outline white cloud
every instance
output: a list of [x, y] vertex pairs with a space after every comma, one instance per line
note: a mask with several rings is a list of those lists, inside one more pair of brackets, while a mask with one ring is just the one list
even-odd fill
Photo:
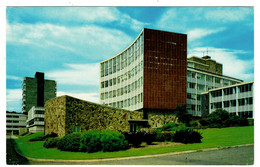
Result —
[[96, 103], [99, 103], [99, 93], [71, 93], [60, 91], [58, 93], [57, 91], [57, 96], [61, 96], [66, 95], [74, 97], [80, 99]]
[[85, 85], [83, 86], [90, 85], [94, 85], [94, 86], [99, 84], [99, 63], [93, 63], [89, 64], [67, 64], [65, 65], [65, 69], [61, 70], [54, 71], [48, 72], [46, 73], [46, 77], [52, 79], [54, 79], [58, 84], [71, 85]]
[[38, 8], [33, 7], [29, 7], [25, 8], [8, 8], [7, 15], [10, 22], [24, 22], [24, 18], [33, 18], [30, 20], [39, 23], [47, 23], [61, 25], [74, 25], [97, 24], [101, 25], [110, 24], [115, 24], [120, 27], [122, 26], [130, 28], [135, 31], [139, 31], [147, 23], [143, 23], [133, 18], [128, 15], [121, 12], [115, 7], [36, 7]]
[[208, 49], [210, 57], [218, 62], [223, 64], [223, 74], [232, 77], [246, 81], [249, 81], [254, 79], [254, 74], [252, 71], [254, 68], [254, 61], [253, 59], [243, 60], [238, 58], [237, 54], [246, 54], [246, 51], [228, 49], [220, 48], [215, 48], [211, 47], [207, 48], [202, 47], [198, 47], [193, 49], [189, 51], [189, 53], [188, 57], [194, 56], [198, 56], [200, 55]]
[[50, 50], [50, 48], [54, 48], [56, 50], [58, 48], [64, 51], [68, 51], [77, 55], [86, 57], [93, 58], [99, 57], [101, 59], [105, 59], [112, 56], [120, 52], [134, 40], [131, 37], [125, 33], [119, 30], [104, 28], [92, 25], [79, 27], [71, 27], [61, 26], [49, 24], [21, 24], [18, 23], [14, 24], [7, 24], [7, 43], [11, 43], [19, 45], [32, 45], [40, 48], [38, 49]]
[[20, 89], [7, 89], [6, 92], [6, 102], [7, 107], [6, 107], [8, 111], [12, 111], [21, 112], [22, 108], [22, 90]]
[[197, 28], [197, 29], [190, 30], [187, 32], [188, 36], [188, 41], [190, 42], [195, 40], [206, 36], [209, 35], [220, 32], [221, 31], [225, 30], [225, 28], [211, 29], [201, 29]]
[[215, 20], [221, 22], [234, 22], [243, 20], [247, 18], [248, 16], [253, 15], [253, 12], [252, 7], [236, 7], [228, 8], [224, 7], [222, 8], [213, 8], [213, 10], [209, 10], [206, 12], [205, 13], [204, 17], [209, 20]]
[[6, 75], [6, 79], [14, 80], [23, 81], [23, 78], [15, 76]]

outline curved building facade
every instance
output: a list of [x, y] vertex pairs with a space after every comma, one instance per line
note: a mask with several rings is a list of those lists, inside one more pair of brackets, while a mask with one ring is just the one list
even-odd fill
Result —
[[186, 79], [187, 75], [187, 35], [177, 33], [148, 29], [144, 28], [142, 31], [132, 44], [120, 53], [100, 63], [100, 104], [108, 105], [113, 107], [131, 110], [148, 111], [163, 111], [175, 109], [179, 105], [186, 104], [186, 87], [187, 83]]

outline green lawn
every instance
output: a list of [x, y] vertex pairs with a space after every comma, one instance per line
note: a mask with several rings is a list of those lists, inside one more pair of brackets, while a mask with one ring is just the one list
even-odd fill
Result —
[[[207, 129], [201, 130], [203, 138], [201, 143], [181, 145], [165, 147], [155, 148], [145, 148], [138, 150], [129, 150], [114, 152], [102, 152], [90, 153], [74, 152], [60, 151], [56, 149], [48, 149], [43, 147], [43, 142], [29, 142], [29, 136], [14, 140], [18, 143], [16, 147], [18, 151], [22, 154], [27, 157], [33, 158], [48, 159], [90, 159], [105, 158], [122, 157], [135, 156], [156, 154], [172, 152], [184, 151], [189, 150], [199, 150], [207, 148], [221, 147], [225, 147], [237, 145], [250, 144], [254, 143], [254, 126], [248, 126], [246, 127], [236, 127], [216, 129]], [[41, 134], [33, 134], [36, 136]]]

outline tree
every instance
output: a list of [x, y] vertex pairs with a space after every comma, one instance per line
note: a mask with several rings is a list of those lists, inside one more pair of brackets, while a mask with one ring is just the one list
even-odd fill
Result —
[[178, 119], [178, 121], [184, 123], [188, 125], [192, 118], [192, 115], [188, 113], [186, 109], [186, 105], [177, 105], [177, 106], [174, 112]]
[[208, 115], [207, 124], [208, 122], [209, 127], [217, 128], [226, 127], [229, 125], [229, 121], [230, 117], [229, 113], [225, 110], [221, 109], [217, 109], [217, 110]]

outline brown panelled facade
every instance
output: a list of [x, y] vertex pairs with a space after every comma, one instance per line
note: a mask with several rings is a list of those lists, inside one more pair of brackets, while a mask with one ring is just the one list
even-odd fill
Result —
[[186, 104], [186, 90], [187, 80], [186, 82], [187, 74], [186, 76], [187, 68], [187, 35], [169, 32], [148, 29], [144, 29], [144, 54], [143, 93], [143, 109], [159, 109], [168, 110], [175, 109], [178, 105], [182, 105]]

